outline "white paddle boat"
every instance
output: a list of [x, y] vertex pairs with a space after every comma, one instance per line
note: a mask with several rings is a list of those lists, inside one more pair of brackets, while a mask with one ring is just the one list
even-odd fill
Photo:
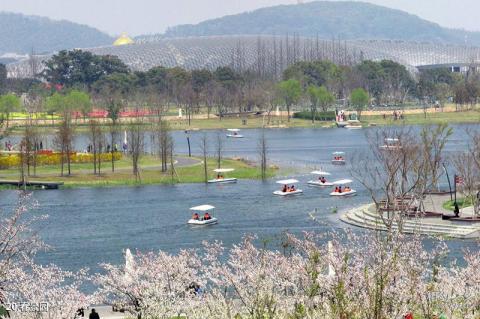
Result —
[[187, 223], [191, 225], [204, 226], [216, 224], [218, 223], [218, 219], [213, 216], [213, 212], [215, 208], [214, 206], [208, 205], [200, 205], [202, 206], [198, 206], [190, 208], [190, 210], [194, 212], [193, 213], [192, 218]]
[[402, 146], [399, 139], [397, 138], [386, 138], [385, 140], [385, 144], [381, 146], [380, 145], [380, 149], [388, 151], [398, 150], [402, 148]]
[[299, 183], [299, 181], [295, 179], [290, 179], [286, 180], [283, 180], [275, 182], [278, 184], [284, 185], [283, 186], [282, 190], [280, 190], [273, 192], [274, 195], [283, 196], [289, 196], [298, 195], [303, 193], [303, 190], [293, 188], [295, 184]]
[[237, 178], [226, 178], [222, 175], [225, 173], [231, 172], [235, 170], [233, 169], [228, 168], [224, 168], [222, 169], [215, 169], [214, 172], [217, 173], [217, 178], [210, 180], [207, 182], [212, 184], [215, 183], [235, 183], [237, 182]]
[[346, 164], [345, 157], [345, 153], [343, 152], [335, 152], [331, 155], [333, 155], [332, 164], [337, 165], [344, 165]]
[[[348, 185], [352, 183], [353, 183], [353, 181], [349, 179], [346, 179], [342, 180], [336, 181], [332, 184], [337, 187], [342, 191], [334, 191], [330, 194], [330, 196], [339, 197], [352, 196], [356, 194], [356, 190], [351, 189]], [[344, 189], [342, 190], [342, 186], [344, 186]]]
[[239, 135], [240, 129], [227, 129], [228, 132], [226, 136], [229, 138], [244, 138], [244, 136], [240, 134]]
[[327, 172], [323, 171], [314, 171], [310, 174], [317, 175], [320, 177], [316, 180], [312, 180], [308, 182], [308, 185], [312, 186], [321, 187], [328, 187], [333, 186], [333, 183], [332, 182], [328, 182], [325, 178], [325, 176], [331, 176], [331, 174]]

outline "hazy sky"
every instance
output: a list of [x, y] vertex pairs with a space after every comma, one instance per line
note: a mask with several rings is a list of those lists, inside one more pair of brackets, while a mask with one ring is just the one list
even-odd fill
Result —
[[[112, 35], [126, 32], [132, 35], [163, 32], [168, 26], [189, 23], [196, 23], [206, 19], [213, 18], [277, 4], [296, 4], [297, 0], [154, 0], [0, 0], [0, 11], [7, 11], [46, 16], [56, 19], [64, 19], [93, 26]], [[401, 9], [445, 26], [480, 31], [480, 20], [477, 16], [480, 9], [480, 0], [366, 0], [369, 2], [395, 8]]]

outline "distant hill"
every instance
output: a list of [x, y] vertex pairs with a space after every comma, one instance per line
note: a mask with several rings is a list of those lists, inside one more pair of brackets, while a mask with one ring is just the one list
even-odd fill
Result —
[[46, 53], [63, 49], [93, 47], [112, 44], [113, 40], [110, 36], [98, 30], [91, 27], [66, 21], [56, 21], [46, 18], [34, 16], [27, 16], [19, 14], [0, 12], [0, 55], [7, 53], [27, 54], [34, 50], [38, 53]]
[[470, 45], [480, 45], [480, 32], [472, 32], [444, 28], [439, 25], [402, 11], [360, 2], [341, 2], [319, 1], [293, 5], [282, 5], [264, 8], [253, 11], [205, 21], [195, 25], [181, 25], [170, 28], [163, 35], [151, 36], [146, 36], [145, 40], [163, 37], [188, 37], [193, 36], [274, 34], [280, 35], [297, 33], [302, 36], [318, 36], [322, 38], [330, 39], [334, 37], [346, 40], [353, 39], [374, 39], [420, 41], [449, 44], [464, 44], [466, 36]]

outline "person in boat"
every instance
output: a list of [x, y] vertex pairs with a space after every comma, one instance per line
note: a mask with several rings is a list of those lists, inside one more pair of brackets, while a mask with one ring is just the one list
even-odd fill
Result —
[[204, 215], [203, 221], [204, 220], [210, 220], [211, 218], [211, 217], [207, 211]]
[[326, 183], [326, 178], [322, 176], [320, 179], [320, 182], [324, 184]]
[[199, 220], [199, 214], [198, 213], [194, 213], [192, 216], [192, 219], [195, 220]]
[[335, 188], [335, 191], [333, 192], [338, 193], [339, 191], [339, 189], [337, 185]]
[[282, 189], [282, 192], [285, 193], [289, 190], [287, 185], [284, 185]]
[[295, 192], [296, 190], [294, 185], [292, 185], [290, 190], [291, 192]]
[[342, 188], [341, 185], [338, 189], [338, 193], [342, 193]]

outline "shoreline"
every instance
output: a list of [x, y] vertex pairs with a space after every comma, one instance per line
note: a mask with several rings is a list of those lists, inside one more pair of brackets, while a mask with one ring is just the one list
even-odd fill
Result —
[[[337, 128], [335, 121], [317, 121], [313, 124], [311, 120], [305, 119], [291, 118], [289, 123], [285, 117], [272, 117], [270, 125], [265, 125], [263, 117], [246, 118], [246, 124], [243, 123], [244, 118], [239, 117], [219, 119], [218, 118], [202, 119], [193, 119], [190, 126], [186, 119], [168, 120], [172, 131], [182, 131], [221, 130], [230, 128], [253, 129], [284, 129], [299, 128], [320, 129]], [[426, 118], [423, 113], [418, 112], [414, 113], [406, 113], [404, 119], [393, 120], [390, 114], [392, 110], [376, 111], [373, 115], [366, 111], [360, 118], [361, 122], [363, 128], [374, 126], [427, 125], [444, 124], [476, 124], [480, 123], [480, 111], [474, 110], [428, 112]], [[44, 124], [39, 123], [38, 128], [44, 133], [54, 133], [58, 126], [51, 123]], [[14, 135], [20, 135], [25, 127], [21, 124], [12, 126], [12, 121], [7, 133]], [[88, 124], [82, 123], [74, 123], [77, 132], [88, 132]], [[130, 123], [119, 123], [117, 129], [121, 130], [129, 126]], [[107, 130], [111, 126], [106, 123], [101, 123], [100, 128]], [[153, 123], [147, 121], [142, 125], [149, 126]], [[387, 115], [384, 119], [382, 114]]]
[[[205, 182], [203, 161], [197, 157], [176, 157], [176, 165], [175, 170], [177, 175], [172, 177], [172, 171], [161, 172], [161, 165], [148, 165], [140, 166], [140, 181], [136, 180], [131, 167], [126, 166], [121, 166], [116, 169], [115, 173], [111, 173], [109, 163], [105, 163], [102, 175], [94, 175], [91, 169], [84, 169], [90, 164], [83, 164], [76, 167], [72, 166], [72, 175], [68, 176], [59, 176], [58, 173], [52, 173], [53, 170], [59, 170], [59, 167], [44, 167], [43, 172], [27, 179], [29, 181], [53, 182], [55, 183], [64, 182], [60, 189], [99, 188], [132, 187], [137, 187], [154, 185], [200, 184]], [[257, 180], [261, 179], [259, 168], [249, 161], [242, 159], [224, 158], [221, 166], [236, 169], [227, 176], [232, 177], [242, 180]], [[1, 170], [0, 180], [18, 180], [18, 174], [17, 169]], [[216, 166], [216, 161], [212, 158], [207, 158], [208, 172], [208, 179], [213, 179], [214, 175], [213, 170]], [[277, 175], [280, 169], [271, 165], [267, 171], [267, 180]], [[11, 190], [20, 188], [13, 186], [0, 186], [0, 190]], [[129, 159], [123, 159], [122, 165], [124, 165]], [[40, 188], [29, 187], [26, 189], [38, 189]], [[152, 161], [152, 157], [144, 160]], [[11, 173], [6, 175], [5, 172]]]

